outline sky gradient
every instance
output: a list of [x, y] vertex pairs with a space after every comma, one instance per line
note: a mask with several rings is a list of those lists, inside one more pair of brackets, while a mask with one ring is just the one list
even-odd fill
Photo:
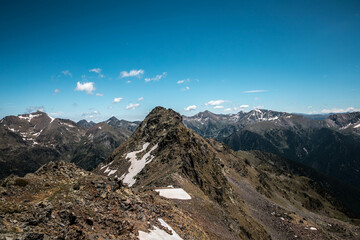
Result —
[[173, 109], [185, 115], [192, 115], [200, 111], [209, 110], [216, 113], [235, 113], [241, 110], [248, 111], [254, 108], [262, 108], [280, 111], [303, 113], [321, 113], [351, 111], [360, 111], [360, 1], [314, 1], [129, 1], [0, 1], [0, 118], [9, 115], [15, 115], [41, 109], [55, 117], [101, 121], [113, 116], [129, 120], [142, 120], [152, 108], [159, 105]]

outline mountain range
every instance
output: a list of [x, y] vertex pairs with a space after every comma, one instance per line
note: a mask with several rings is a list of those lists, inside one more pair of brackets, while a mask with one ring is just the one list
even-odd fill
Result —
[[[359, 204], [360, 194], [358, 190], [326, 176], [308, 167], [273, 154], [260, 151], [234, 151], [226, 145], [210, 138], [205, 139], [184, 125], [182, 116], [171, 109], [156, 107], [138, 126], [128, 139], [120, 144], [110, 155], [91, 172], [78, 167], [74, 164], [62, 161], [46, 163], [35, 172], [27, 174], [23, 177], [12, 175], [0, 181], [0, 214], [2, 221], [0, 225], [0, 237], [19, 239], [141, 239], [285, 239], [357, 239], [360, 234], [359, 222], [360, 212]], [[113, 118], [95, 125], [85, 132], [95, 128], [101, 130], [115, 121], [118, 126], [125, 123]], [[41, 121], [35, 123], [33, 119], [42, 117], [46, 120], [46, 114], [36, 113], [43, 116], [27, 115], [25, 120], [37, 126]], [[55, 121], [71, 125], [76, 123], [50, 119], [51, 123]], [[34, 126], [28, 133], [32, 138]], [[26, 140], [36, 146], [34, 140]], [[124, 124], [129, 127], [134, 125]]]
[[234, 150], [259, 150], [273, 153], [297, 162], [307, 165], [328, 176], [342, 181], [360, 189], [360, 112], [337, 114], [332, 114], [323, 119], [315, 118], [304, 115], [294, 114], [258, 109], [246, 113], [242, 112], [235, 114], [222, 115], [224, 114], [215, 114], [208, 111], [201, 112], [191, 117], [184, 117], [184, 124], [189, 128], [193, 130], [203, 137], [209, 137], [225, 143]]
[[30, 114], [24, 114], [16, 116], [9, 116], [0, 120], [0, 179], [12, 174], [23, 176], [27, 173], [35, 171], [44, 164], [53, 161], [62, 161], [72, 162], [85, 169], [90, 170], [94, 168], [100, 163], [118, 146], [129, 137], [139, 124], [139, 122], [130, 122], [123, 120], [119, 120], [113, 117], [106, 121], [97, 124], [83, 120], [77, 123], [67, 119], [53, 118], [43, 112], [38, 111]]

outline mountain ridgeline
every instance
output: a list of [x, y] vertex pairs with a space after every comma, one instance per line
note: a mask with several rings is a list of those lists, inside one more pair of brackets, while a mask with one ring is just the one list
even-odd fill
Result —
[[[63, 147], [75, 147], [70, 139], [77, 137], [77, 142], [85, 145], [89, 142], [96, 145], [108, 140], [113, 126], [122, 127], [122, 132], [127, 132], [129, 137], [115, 148], [112, 153], [91, 172], [81, 169], [74, 164], [61, 161], [47, 163], [34, 173], [26, 174], [23, 178], [12, 175], [0, 181], [0, 218], [0, 238], [37, 239], [55, 238], [68, 239], [210, 239], [214, 240], [260, 239], [357, 239], [360, 234], [359, 222], [360, 212], [360, 192], [356, 189], [321, 174], [311, 168], [270, 153], [259, 151], [234, 151], [226, 145], [211, 138], [204, 138], [182, 124], [187, 120], [171, 109], [156, 106], [141, 123], [129, 123], [112, 118], [107, 121], [95, 125], [82, 122], [83, 128], [73, 122], [60, 119], [53, 119], [42, 113], [12, 117], [14, 121], [26, 120], [29, 129], [15, 128], [20, 122], [4, 124], [4, 138], [8, 144], [28, 144], [30, 149], [46, 145], [40, 136], [55, 128], [58, 135], [48, 134], [61, 143]], [[87, 165], [86, 159], [80, 157], [75, 163]], [[276, 119], [290, 119], [288, 114], [283, 114]], [[262, 119], [277, 118], [271, 115], [263, 115]], [[70, 136], [65, 131], [73, 132]]]
[[27, 173], [35, 171], [44, 164], [53, 161], [62, 161], [72, 162], [88, 170], [95, 168], [98, 164], [105, 160], [108, 155], [118, 146], [129, 137], [138, 125], [138, 122], [128, 122], [124, 120], [117, 120], [114, 116], [107, 121], [96, 124], [85, 120], [76, 123], [70, 120], [50, 117], [46, 113], [38, 111], [34, 113], [15, 116], [10, 116], [3, 118], [0, 122], [0, 179], [12, 174], [23, 176]]
[[276, 154], [311, 167], [328, 176], [342, 181], [360, 189], [360, 112], [337, 114], [333, 114], [323, 118], [318, 117], [314, 119], [305, 115], [291, 114], [287, 113], [256, 109], [247, 113], [241, 112], [234, 114], [225, 115], [212, 113], [207, 111], [199, 113], [191, 117], [184, 117], [184, 124], [188, 127], [204, 137], [210, 137], [225, 143], [234, 150], [259, 150]]

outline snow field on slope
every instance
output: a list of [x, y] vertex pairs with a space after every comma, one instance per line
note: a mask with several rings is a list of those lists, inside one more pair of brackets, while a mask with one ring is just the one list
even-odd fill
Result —
[[139, 231], [139, 240], [182, 240], [182, 239], [166, 222], [162, 219], [160, 218], [158, 219], [161, 225], [171, 231], [172, 235], [169, 234], [165, 231], [155, 226], [154, 227], [149, 233], [141, 231]]
[[188, 200], [192, 199], [191, 198], [191, 197], [186, 191], [181, 188], [172, 188], [168, 189], [155, 189], [155, 191], [159, 193], [160, 196], [170, 199]]
[[[122, 182], [126, 184], [130, 187], [134, 184], [135, 184], [136, 180], [135, 178], [137, 174], [141, 172], [145, 165], [149, 163], [153, 160], [154, 156], [150, 156], [151, 152], [155, 150], [158, 146], [158, 144], [154, 145], [147, 153], [145, 153], [141, 159], [137, 159], [137, 154], [142, 152], [147, 149], [150, 143], [145, 143], [142, 148], [141, 150], [131, 152], [126, 155], [125, 159], [129, 159], [129, 160], [131, 164], [128, 170], [128, 173], [121, 176], [120, 180], [122, 180]], [[149, 161], [147, 159], [150, 157]]]

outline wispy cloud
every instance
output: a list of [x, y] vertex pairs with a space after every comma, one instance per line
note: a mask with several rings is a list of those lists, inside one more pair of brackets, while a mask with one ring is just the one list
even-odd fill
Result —
[[138, 102], [144, 100], [144, 97], [139, 97], [141, 98], [138, 98], [137, 102], [138, 100]]
[[145, 78], [145, 81], [148, 82], [153, 81], [157, 81], [161, 80], [161, 79], [166, 77], [167, 73], [168, 72], [162, 72], [164, 73], [154, 76], [156, 77], [150, 78]]
[[101, 114], [98, 110], [92, 110], [94, 111], [84, 113], [83, 112], [82, 117], [89, 118], [93, 118], [98, 115], [102, 115]]
[[262, 109], [266, 108], [262, 105], [254, 107], [254, 109]]
[[251, 90], [247, 91], [242, 92], [244, 93], [255, 93], [268, 92], [268, 90]]
[[68, 70], [64, 70], [63, 72], [62, 70], [62, 74], [65, 76], [69, 76], [72, 77], [72, 73]]
[[132, 82], [132, 81], [129, 80], [125, 82], [128, 84]]
[[133, 104], [131, 103], [127, 105], [126, 108], [127, 110], [132, 109], [133, 110], [140, 106], [140, 104], [139, 103]]
[[209, 105], [213, 106], [220, 105], [226, 102], [230, 102], [228, 103], [232, 102], [227, 100], [223, 100], [219, 99], [221, 100], [212, 100], [204, 104], [207, 105], [205, 106]]
[[113, 103], [118, 103], [122, 100], [124, 99], [121, 97], [117, 97], [119, 98], [114, 98], [113, 101]]
[[97, 89], [94, 86], [94, 82], [85, 82], [83, 83], [77, 82], [77, 85], [75, 89], [77, 91], [84, 91], [88, 94], [92, 94], [93, 91]]
[[102, 69], [100, 68], [92, 68], [94, 69], [90, 69], [89, 72], [92, 72], [97, 73], [100, 78], [103, 78], [105, 76], [101, 73], [102, 71]]
[[231, 108], [227, 108], [223, 110], [226, 112], [231, 111], [233, 110]]
[[38, 111], [40, 111], [44, 112], [45, 110], [44, 106], [28, 106], [30, 107], [26, 108], [26, 113], [30, 113]]
[[223, 109], [225, 107], [223, 106], [217, 105], [219, 106], [215, 106], [214, 109]]
[[197, 106], [195, 105], [191, 105], [183, 109], [186, 111], [191, 111], [196, 110]]
[[129, 72], [125, 71], [120, 72], [120, 76], [121, 78], [132, 77], [136, 77], [141, 78], [144, 73], [144, 70], [142, 69], [138, 69], [140, 70], [130, 70]]
[[186, 91], [190, 90], [190, 87], [187, 86], [183, 88], [182, 87], [181, 91]]
[[59, 89], [55, 89], [54, 92], [54, 94], [56, 94], [60, 92], [60, 90]]
[[64, 112], [60, 111], [58, 112], [47, 113], [49, 114], [47, 115], [54, 116], [60, 116], [64, 114]]
[[248, 108], [250, 106], [246, 104], [242, 104], [244, 105], [240, 105], [240, 108]]
[[186, 79], [177, 81], [177, 84], [182, 84], [186, 82], [190, 82], [190, 79], [188, 78]]
[[89, 72], [93, 72], [98, 74], [101, 73], [102, 69], [98, 68], [92, 68], [94, 69], [90, 69]]
[[321, 113], [342, 113], [349, 112], [360, 111], [360, 109], [359, 108], [349, 107], [347, 108], [337, 108], [325, 109], [321, 110]]
[[96, 93], [96, 96], [101, 96], [101, 97], [105, 95], [101, 93]]

